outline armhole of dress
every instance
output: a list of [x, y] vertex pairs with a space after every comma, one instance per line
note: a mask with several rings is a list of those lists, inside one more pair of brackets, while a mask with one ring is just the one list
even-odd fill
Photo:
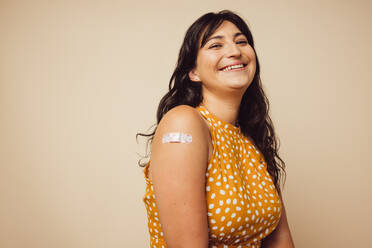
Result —
[[[199, 110], [198, 111], [199, 113], [207, 127], [210, 139], [210, 142], [208, 142], [208, 163], [210, 162], [213, 156], [215, 148], [213, 142], [212, 132], [212, 128], [213, 128], [211, 124], [208, 120], [206, 116]], [[209, 146], [211, 146], [211, 151], [209, 150]]]
[[152, 180], [149, 176], [149, 171], [150, 161], [148, 161], [145, 166], [144, 169], [144, 175], [146, 182], [150, 183], [151, 184], [152, 184]]

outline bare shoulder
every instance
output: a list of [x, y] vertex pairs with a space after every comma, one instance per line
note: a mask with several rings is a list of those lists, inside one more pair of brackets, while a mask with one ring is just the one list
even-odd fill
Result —
[[156, 130], [153, 143], [155, 144], [159, 142], [166, 133], [173, 132], [179, 132], [187, 134], [192, 136], [193, 142], [197, 142], [198, 145], [208, 146], [208, 139], [209, 131], [208, 127], [197, 109], [187, 105], [179, 105], [170, 110], [164, 115], [159, 124]]
[[[190, 164], [195, 170], [194, 172], [202, 173], [204, 165], [206, 165], [208, 157], [208, 145], [206, 125], [197, 109], [187, 105], [180, 105], [173, 108], [166, 113], [161, 120], [156, 130], [152, 144], [151, 153], [152, 167], [161, 167], [165, 169], [167, 167], [178, 167], [177, 170], [179, 171], [190, 168]], [[171, 133], [182, 133], [191, 136], [191, 142], [184, 143], [176, 142], [163, 142], [163, 137]], [[183, 162], [173, 163], [178, 161], [183, 158]], [[187, 168], [180, 168], [184, 166]]]
[[166, 113], [163, 117], [159, 124], [158, 129], [163, 130], [161, 129], [167, 128], [188, 129], [188, 130], [192, 129], [196, 132], [199, 128], [201, 132], [205, 129], [205, 125], [198, 111], [194, 108], [190, 106], [186, 105], [180, 105], [173, 108]]

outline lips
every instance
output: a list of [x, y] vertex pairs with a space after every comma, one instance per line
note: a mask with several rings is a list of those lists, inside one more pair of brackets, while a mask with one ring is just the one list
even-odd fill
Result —
[[223, 71], [232, 71], [230, 70], [245, 68], [247, 64], [242, 63], [238, 62], [240, 63], [235, 63], [221, 68], [218, 70]]

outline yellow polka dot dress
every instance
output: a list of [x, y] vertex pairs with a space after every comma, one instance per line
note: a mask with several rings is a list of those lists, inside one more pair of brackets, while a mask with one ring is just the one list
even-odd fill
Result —
[[[218, 248], [239, 248], [245, 247], [256, 248], [261, 246], [261, 240], [271, 233], [277, 227], [281, 214], [281, 201], [273, 182], [267, 170], [263, 156], [251, 141], [242, 134], [240, 128], [223, 121], [209, 112], [203, 105], [198, 105], [197, 109], [209, 123], [213, 146], [213, 154], [208, 164], [206, 174], [206, 197], [209, 238], [209, 247]], [[145, 167], [144, 172], [146, 183], [146, 192], [143, 198], [147, 211], [148, 223], [150, 238], [150, 248], [162, 248], [166, 247], [156, 205], [152, 183], [148, 176], [149, 161]]]

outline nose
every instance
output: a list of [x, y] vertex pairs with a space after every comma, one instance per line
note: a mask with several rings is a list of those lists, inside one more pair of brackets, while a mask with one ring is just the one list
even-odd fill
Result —
[[227, 52], [226, 50], [227, 57], [240, 57], [241, 53], [240, 49], [236, 43], [235, 42], [227, 46]]

